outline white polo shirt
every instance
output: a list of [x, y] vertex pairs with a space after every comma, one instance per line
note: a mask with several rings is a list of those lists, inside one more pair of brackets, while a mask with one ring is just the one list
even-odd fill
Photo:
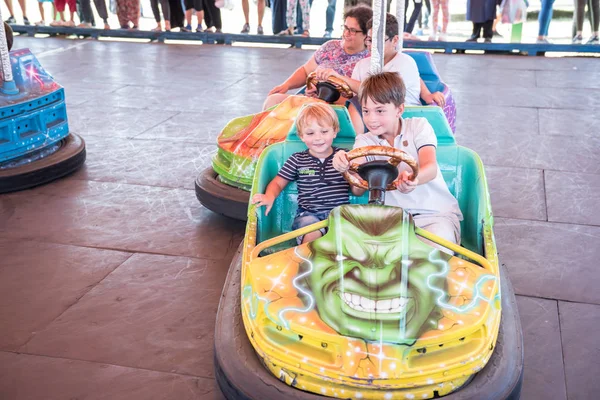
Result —
[[[418, 186], [411, 192], [407, 194], [402, 193], [398, 190], [387, 191], [385, 195], [385, 204], [402, 208], [411, 214], [423, 214], [452, 213], [457, 215], [459, 221], [463, 219], [457, 200], [450, 192], [444, 180], [438, 164], [436, 177], [431, 181]], [[432, 146], [437, 147], [437, 139], [432, 127], [425, 118], [408, 118], [402, 119], [402, 126], [400, 135], [396, 136], [394, 142], [394, 147], [408, 153], [418, 162], [418, 150], [425, 146]], [[382, 146], [391, 147], [388, 142], [377, 135], [369, 132], [356, 137], [354, 148], [369, 146]], [[411, 171], [410, 167], [402, 162], [398, 167], [399, 171]], [[387, 160], [388, 157], [367, 157], [368, 161], [378, 159]]]
[[[421, 88], [420, 81], [420, 77], [417, 65], [414, 59], [408, 55], [399, 51], [394, 58], [384, 65], [383, 72], [397, 72], [403, 80], [406, 88], [406, 95], [405, 104], [411, 106], [418, 106], [422, 105], [420, 99], [420, 92]], [[371, 58], [369, 57], [360, 60], [355, 66], [351, 78], [361, 82], [367, 78], [370, 74], [370, 68]]]

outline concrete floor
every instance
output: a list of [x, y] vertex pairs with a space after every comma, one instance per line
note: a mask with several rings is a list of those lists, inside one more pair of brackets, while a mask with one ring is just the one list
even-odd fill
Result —
[[[210, 162], [218, 132], [230, 118], [258, 111], [266, 93], [311, 55], [311, 51], [278, 49], [16, 38], [16, 47], [30, 47], [45, 67], [65, 87], [71, 130], [86, 138], [88, 158], [83, 169], [69, 177], [35, 189], [0, 196], [0, 399], [222, 399], [214, 379], [212, 355], [214, 320], [222, 287], [233, 252], [243, 237], [244, 224], [212, 214], [197, 202], [193, 189], [194, 177]], [[501, 261], [507, 265], [517, 294], [525, 338], [526, 368], [522, 399], [589, 399], [600, 391], [600, 273], [597, 266], [600, 253], [600, 60], [589, 58], [537, 58], [529, 57], [434, 55], [435, 62], [454, 93], [458, 107], [457, 142], [478, 151], [486, 166], [496, 223], [495, 230]]]

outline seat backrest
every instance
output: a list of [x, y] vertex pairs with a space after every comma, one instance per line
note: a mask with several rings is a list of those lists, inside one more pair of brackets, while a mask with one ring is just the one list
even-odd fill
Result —
[[[340, 147], [340, 144], [350, 142], [354, 143], [356, 134], [347, 109], [345, 106], [337, 105], [331, 105], [337, 115], [340, 125], [340, 129], [334, 141], [334, 146]], [[286, 141], [289, 142], [298, 142], [303, 143], [298, 134], [296, 124], [293, 124], [287, 136]]]
[[425, 82], [427, 87], [432, 93], [438, 91], [443, 92], [444, 85], [433, 61], [431, 53], [419, 51], [405, 51], [405, 53], [413, 58], [417, 64], [417, 65], [421, 79]]
[[426, 118], [433, 128], [437, 138], [438, 146], [452, 145], [456, 145], [456, 141], [442, 108], [438, 107], [407, 106], [402, 116], [404, 118], [421, 117]]
[[489, 205], [488, 191], [482, 162], [477, 154], [471, 150], [460, 146], [439, 146], [437, 150], [437, 161], [444, 179], [450, 191], [457, 200], [463, 215], [463, 221], [461, 221], [461, 245], [466, 248], [479, 254], [483, 254], [482, 220], [492, 211], [488, 209]]

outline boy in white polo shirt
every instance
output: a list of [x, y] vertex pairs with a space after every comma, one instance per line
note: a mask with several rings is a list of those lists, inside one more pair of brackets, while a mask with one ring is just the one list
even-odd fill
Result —
[[[397, 206], [412, 214], [416, 226], [420, 227], [456, 244], [460, 244], [460, 223], [462, 216], [458, 203], [447, 187], [440, 170], [436, 156], [437, 139], [432, 127], [425, 118], [403, 118], [405, 91], [404, 83], [397, 73], [383, 72], [368, 77], [361, 85], [359, 93], [359, 100], [362, 106], [363, 121], [370, 132], [357, 136], [354, 148], [366, 146], [385, 146], [397, 148], [413, 156], [419, 165], [419, 175], [413, 179], [411, 170], [404, 164], [399, 165], [399, 176], [397, 182], [397, 190], [386, 192], [385, 205]], [[338, 151], [333, 158], [333, 167], [342, 173], [348, 170], [349, 165], [345, 151]], [[353, 193], [361, 196], [364, 190], [352, 187]], [[367, 157], [367, 161], [381, 157]]]
[[[421, 106], [421, 97], [427, 105], [435, 102], [443, 108], [445, 104], [445, 98], [442, 92], [431, 93], [420, 76], [416, 62], [412, 57], [404, 53], [397, 51], [399, 26], [395, 16], [388, 13], [386, 16], [386, 27], [384, 47], [384, 62], [383, 71], [395, 72], [399, 74], [404, 82], [406, 90], [405, 104], [411, 106]], [[371, 57], [367, 57], [357, 63], [354, 68], [351, 78], [341, 76], [331, 69], [323, 69], [319, 68], [316, 70], [317, 78], [321, 80], [326, 80], [330, 75], [334, 75], [346, 82], [355, 93], [358, 93], [361, 82], [367, 78], [370, 74]], [[367, 24], [368, 31], [365, 42], [369, 51], [371, 47], [372, 27], [372, 19]]]

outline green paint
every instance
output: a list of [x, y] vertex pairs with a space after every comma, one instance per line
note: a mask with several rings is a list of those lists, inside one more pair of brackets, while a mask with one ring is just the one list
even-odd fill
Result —
[[[436, 294], [428, 288], [428, 283], [444, 290], [445, 276], [428, 277], [441, 272], [442, 267], [429, 261], [430, 254], [436, 259], [447, 261], [450, 257], [427, 245], [416, 237], [412, 220], [406, 236], [402, 234], [403, 209], [393, 207], [367, 205], [357, 206], [340, 206], [332, 212], [328, 234], [311, 244], [313, 272], [306, 277], [306, 283], [314, 297], [317, 310], [322, 320], [342, 335], [363, 338], [367, 340], [407, 344], [412, 344], [423, 332], [437, 327], [437, 321], [430, 317], [436, 309]], [[402, 255], [403, 240], [410, 256], [406, 276], [402, 276]], [[407, 287], [405, 295], [401, 296], [403, 282]], [[311, 266], [307, 263], [302, 266], [305, 270]], [[349, 295], [353, 300], [348, 303]]]

